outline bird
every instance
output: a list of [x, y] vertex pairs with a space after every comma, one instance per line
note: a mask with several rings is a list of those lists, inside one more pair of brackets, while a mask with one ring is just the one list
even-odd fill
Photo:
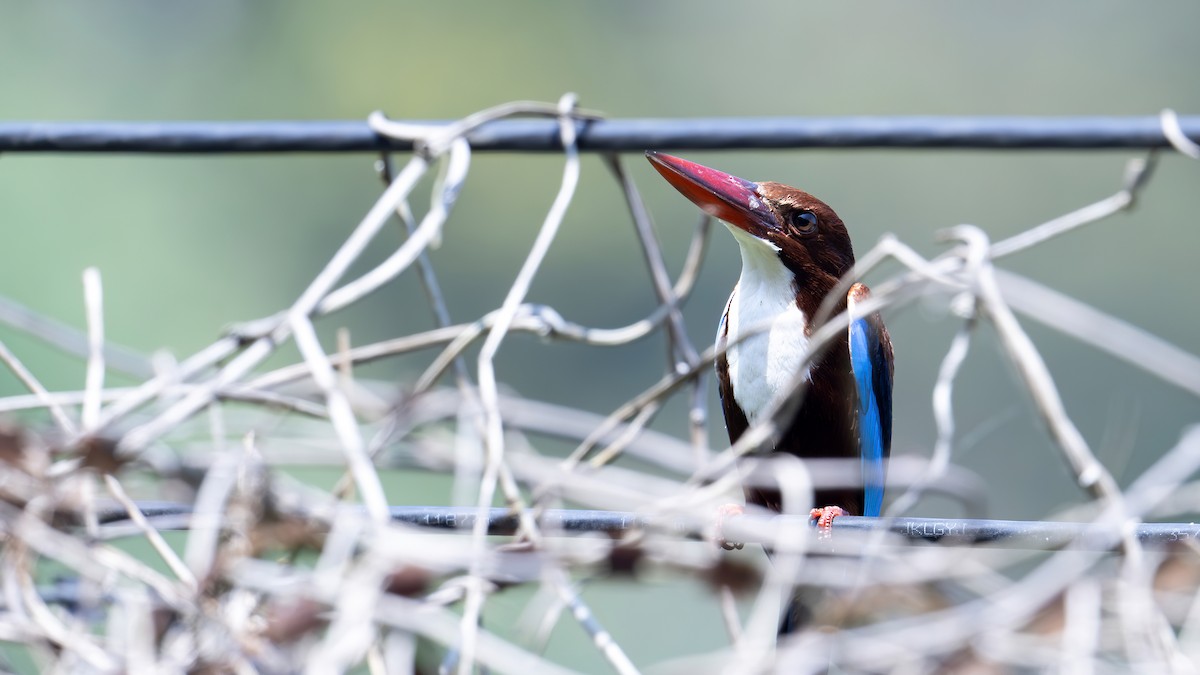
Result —
[[[812, 359], [808, 354], [814, 318], [823, 304], [855, 266], [852, 243], [844, 222], [830, 206], [807, 192], [776, 182], [753, 182], [681, 158], [654, 151], [645, 152], [652, 166], [680, 193], [726, 226], [739, 246], [743, 267], [719, 321], [715, 365], [726, 429], [732, 445], [752, 424], [763, 421], [777, 401], [789, 394], [802, 369], [807, 388], [797, 411], [782, 428], [772, 450], [802, 458], [859, 458], [862, 488], [816, 488], [811, 518], [826, 532], [838, 515], [879, 516], [882, 509], [886, 463], [890, 454], [892, 423], [893, 346], [879, 312], [859, 316], [855, 308], [869, 297], [869, 287], [856, 281], [834, 302], [834, 313], [850, 310], [849, 328]], [[779, 512], [783, 501], [777, 488], [747, 486], [746, 501]], [[768, 328], [736, 343], [737, 337], [764, 327]]]

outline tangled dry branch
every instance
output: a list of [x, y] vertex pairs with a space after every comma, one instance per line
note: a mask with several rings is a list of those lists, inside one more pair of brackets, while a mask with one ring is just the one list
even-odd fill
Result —
[[[1134, 161], [1116, 194], [998, 243], [972, 225], [947, 231], [948, 251], [930, 260], [890, 235], [861, 257], [852, 277], [893, 268], [861, 311], [894, 310], [929, 297], [953, 307], [962, 323], [943, 361], [932, 396], [938, 433], [931, 458], [893, 467], [891, 516], [902, 516], [927, 490], [942, 489], [972, 502], [971, 478], [954, 465], [953, 387], [976, 334], [990, 329], [1027, 389], [1045, 428], [1091, 503], [1082, 520], [1091, 547], [1067, 547], [1033, 559], [1028, 552], [906, 545], [881, 527], [816, 539], [801, 520], [748, 518], [727, 525], [735, 537], [767, 543], [776, 557], [762, 570], [712, 546], [684, 545], [686, 539], [710, 536], [711, 516], [744, 479], [777, 482], [791, 511], [805, 513], [815, 484], [855, 479], [852, 473], [756, 455], [798, 404], [804, 385], [730, 449], [708, 448], [706, 375], [716, 354], [696, 347], [679, 313], [703, 261], [710, 222], [697, 223], [682, 271], [673, 282], [636, 187], [616, 153], [604, 158], [625, 198], [658, 301], [653, 312], [616, 329], [580, 325], [526, 298], [580, 180], [576, 121], [589, 118], [568, 95], [555, 105], [513, 102], [444, 126], [369, 118], [375, 132], [415, 148], [398, 172], [387, 155], [378, 164], [387, 188], [293, 304], [275, 315], [241, 325], [203, 350], [165, 366], [105, 342], [100, 272], [84, 272], [85, 335], [7, 301], [0, 304], [0, 321], [87, 360], [82, 391], [50, 391], [0, 342], [0, 358], [30, 393], [0, 400], [0, 412], [42, 411], [46, 426], [8, 424], [0, 438], [0, 640], [25, 646], [42, 667], [64, 672], [170, 670], [342, 672], [365, 664], [372, 672], [408, 672], [428, 666], [429, 644], [445, 669], [535, 673], [568, 672], [571, 667], [540, 654], [546, 637], [558, 621], [575, 621], [617, 673], [641, 670], [581, 598], [579, 580], [597, 574], [630, 574], [650, 584], [646, 571], [663, 568], [715, 587], [729, 629], [728, 644], [702, 645], [661, 667], [691, 670], [821, 672], [836, 662], [843, 671], [948, 670], [975, 665], [1087, 672], [1114, 667], [1192, 670], [1200, 651], [1200, 559], [1190, 539], [1168, 548], [1143, 546], [1134, 529], [1144, 518], [1196, 511], [1200, 433], [1190, 430], [1129, 488], [1122, 491], [1071, 421], [1041, 355], [1016, 318], [1018, 313], [1126, 360], [1169, 383], [1200, 397], [1200, 359], [1109, 315], [996, 266], [1002, 258], [1128, 209], [1149, 178], [1155, 156]], [[559, 191], [501, 306], [471, 323], [453, 324], [426, 250], [449, 224], [471, 161], [470, 131], [491, 120], [524, 116], [556, 119], [565, 162]], [[600, 347], [625, 344], [655, 331], [663, 331], [670, 347], [662, 378], [605, 416], [502, 393], [495, 366], [506, 338], [517, 332]], [[438, 327], [363, 346], [323, 346], [314, 325], [409, 273], [419, 275]], [[455, 473], [476, 497], [460, 537], [435, 534], [394, 520], [379, 468], [385, 465]], [[569, 537], [542, 514], [563, 500], [588, 508], [633, 512], [639, 526], [612, 538]], [[425, 373], [386, 400], [354, 378], [353, 365], [433, 349]], [[515, 585], [533, 587], [530, 637], [486, 629], [479, 620], [490, 598]], [[189, 486], [189, 513], [147, 517], [127, 492], [129, 478], [150, 473], [158, 483]], [[812, 595], [812, 627], [776, 645], [778, 599], [798, 586]], [[408, 238], [371, 271], [349, 280], [346, 275], [385, 227], [398, 219]], [[305, 485], [276, 470], [282, 462], [318, 464], [346, 472], [331, 491]], [[673, 396], [686, 397], [690, 433], [680, 440], [647, 428]], [[499, 498], [515, 517], [515, 544], [490, 538], [485, 515]], [[1172, 113], [1163, 113], [1163, 134], [1183, 155], [1200, 156]], [[429, 209], [418, 219], [408, 201], [419, 180], [438, 169]], [[826, 312], [813, 336], [815, 346], [846, 329], [846, 318]], [[265, 372], [263, 362], [291, 340], [303, 361]], [[257, 421], [288, 416], [284, 442], [263, 443]], [[540, 438], [567, 439], [577, 446], [564, 460], [538, 450]], [[143, 538], [160, 564], [132, 556], [112, 541]], [[120, 371], [142, 382], [134, 387], [106, 386], [109, 371]], [[38, 583], [50, 563], [71, 573], [53, 584]], [[635, 456], [647, 471], [613, 464], [623, 455]], [[744, 617], [731, 599], [737, 593], [751, 597]], [[178, 527], [187, 535], [172, 544], [161, 531]]]

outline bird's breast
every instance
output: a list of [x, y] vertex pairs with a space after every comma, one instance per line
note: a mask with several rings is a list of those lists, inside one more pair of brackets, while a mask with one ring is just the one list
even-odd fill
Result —
[[[748, 283], [744, 276], [729, 298], [722, 334], [731, 342], [741, 335], [759, 331], [727, 350], [728, 373], [734, 397], [751, 424], [772, 405], [776, 398], [787, 394], [794, 379], [802, 368], [808, 344], [805, 315], [796, 304], [795, 295], [790, 283], [781, 285]], [[812, 379], [809, 369], [805, 368], [804, 376]]]

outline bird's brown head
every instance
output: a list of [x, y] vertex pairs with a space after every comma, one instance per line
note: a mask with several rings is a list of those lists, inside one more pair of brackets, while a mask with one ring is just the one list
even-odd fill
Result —
[[775, 249], [779, 259], [795, 276], [798, 289], [810, 289], [823, 297], [854, 265], [854, 255], [849, 235], [842, 220], [831, 207], [807, 192], [776, 182], [755, 183], [677, 157], [647, 150], [647, 158], [659, 173], [686, 197], [707, 213], [725, 222], [743, 247], [761, 245]]

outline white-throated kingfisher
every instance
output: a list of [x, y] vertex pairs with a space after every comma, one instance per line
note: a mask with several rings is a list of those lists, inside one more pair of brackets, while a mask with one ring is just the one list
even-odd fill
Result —
[[[732, 444], [780, 398], [787, 396], [801, 368], [808, 387], [794, 417], [781, 431], [773, 450], [802, 458], [860, 458], [863, 488], [816, 490], [813, 516], [824, 529], [840, 513], [879, 516], [882, 505], [886, 459], [891, 451], [893, 348], [879, 313], [855, 317], [853, 307], [870, 293], [866, 286], [857, 282], [835, 304], [835, 313], [850, 309], [850, 328], [805, 366], [814, 316], [841, 279], [851, 271], [855, 260], [850, 238], [842, 219], [826, 204], [807, 192], [775, 182], [752, 182], [669, 155], [648, 151], [647, 159], [670, 184], [707, 213], [723, 221], [741, 248], [742, 273], [730, 296], [718, 328], [717, 345], [720, 350], [742, 334], [767, 328], [731, 346], [715, 362], [726, 427]], [[781, 495], [777, 489], [747, 488], [747, 501], [781, 511]]]

